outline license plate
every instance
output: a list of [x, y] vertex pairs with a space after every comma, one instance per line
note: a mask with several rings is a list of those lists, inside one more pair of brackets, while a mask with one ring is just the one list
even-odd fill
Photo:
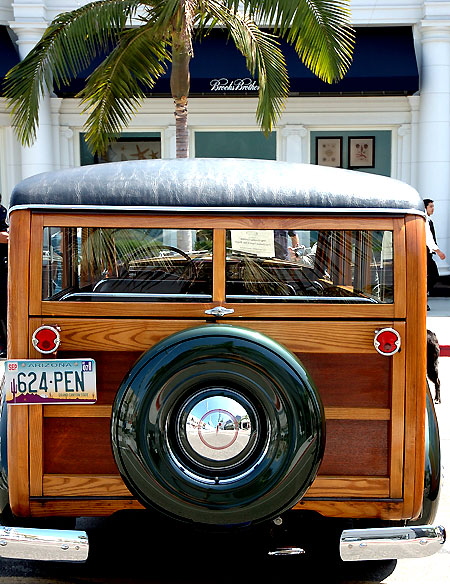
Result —
[[6, 401], [11, 404], [52, 404], [56, 403], [73, 404], [92, 404], [96, 402], [96, 374], [95, 361], [91, 359], [70, 359], [64, 360], [54, 359], [50, 360], [39, 359], [35, 360], [6, 360], [5, 365], [5, 373], [4, 386], [6, 393]]

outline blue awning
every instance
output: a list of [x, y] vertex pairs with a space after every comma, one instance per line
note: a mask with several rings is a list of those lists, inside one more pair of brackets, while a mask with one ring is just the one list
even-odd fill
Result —
[[[419, 90], [419, 77], [415, 53], [412, 31], [411, 27], [361, 27], [356, 29], [356, 41], [352, 64], [344, 79], [334, 84], [328, 84], [320, 80], [304, 66], [291, 46], [283, 42], [282, 47], [286, 58], [290, 81], [290, 95], [412, 95]], [[245, 64], [245, 60], [223, 31], [215, 30], [206, 38], [194, 45], [194, 57], [191, 63], [191, 96], [224, 96], [255, 95], [257, 91], [257, 81], [251, 78]], [[58, 97], [72, 96], [82, 89], [86, 77], [93, 69], [88, 70], [68, 86], [56, 91]], [[156, 83], [151, 95], [170, 96], [169, 71]]]
[[[8, 71], [19, 62], [19, 55], [10, 34], [8, 27], [0, 25], [0, 53], [1, 57], [0, 64], [0, 76], [1, 84], [3, 84], [3, 79]], [[3, 95], [3, 91], [0, 91], [0, 95]]]
[[302, 94], [328, 94], [332, 93], [355, 94], [402, 94], [411, 95], [419, 90], [419, 78], [412, 31], [411, 27], [356, 28], [356, 40], [352, 64], [346, 75], [340, 82], [333, 84], [328, 84], [321, 81], [316, 77], [300, 62], [293, 49], [289, 45], [286, 49], [291, 92]]

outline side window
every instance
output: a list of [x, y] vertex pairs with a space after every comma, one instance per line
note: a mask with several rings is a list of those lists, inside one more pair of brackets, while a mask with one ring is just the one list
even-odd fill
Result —
[[352, 302], [393, 303], [393, 262], [392, 231], [346, 231], [276, 230], [228, 230], [227, 235], [226, 296], [228, 302], [268, 301], [285, 302]]
[[100, 301], [207, 301], [212, 299], [212, 230], [145, 229], [139, 228], [52, 228], [44, 228], [43, 269], [43, 300]]

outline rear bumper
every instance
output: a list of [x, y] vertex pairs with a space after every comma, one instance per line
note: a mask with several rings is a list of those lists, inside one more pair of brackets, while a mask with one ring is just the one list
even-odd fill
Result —
[[411, 526], [344, 530], [340, 540], [340, 553], [342, 560], [347, 561], [398, 559], [423, 557], [432, 555], [440, 550], [446, 539], [445, 529], [441, 526]]
[[0, 558], [56, 561], [75, 562], [83, 562], [87, 559], [89, 548], [87, 534], [83, 531], [23, 528], [0, 526]]
[[[343, 530], [340, 541], [340, 554], [343, 561], [356, 561], [413, 558], [430, 556], [439, 551], [446, 540], [446, 532], [442, 526], [407, 526], [401, 527]], [[83, 562], [87, 560], [89, 549], [88, 537], [85, 531], [21, 528], [0, 526], [0, 558], [75, 562]]]

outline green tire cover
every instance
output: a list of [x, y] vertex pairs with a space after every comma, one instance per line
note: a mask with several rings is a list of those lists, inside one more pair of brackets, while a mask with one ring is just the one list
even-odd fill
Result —
[[211, 525], [233, 525], [264, 521], [275, 517], [299, 501], [316, 476], [324, 451], [324, 413], [318, 394], [299, 360], [284, 347], [268, 337], [254, 331], [229, 325], [211, 324], [181, 331], [165, 339], [143, 354], [123, 380], [114, 402], [111, 431], [114, 456], [125, 483], [143, 505], [182, 520]]

